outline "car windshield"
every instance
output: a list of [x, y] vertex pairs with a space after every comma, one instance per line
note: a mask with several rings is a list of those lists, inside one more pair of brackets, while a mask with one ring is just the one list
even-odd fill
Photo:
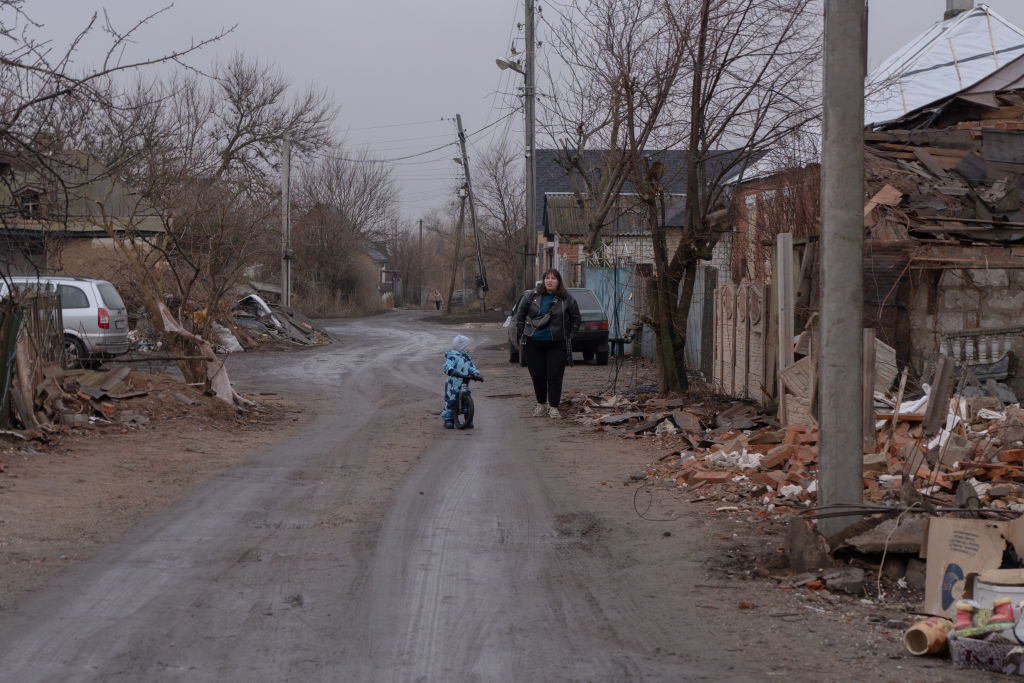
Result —
[[573, 298], [576, 300], [580, 310], [584, 310], [603, 311], [603, 308], [596, 296], [592, 291], [585, 289], [581, 290], [577, 289], [570, 292]]
[[97, 285], [106, 308], [117, 309], [125, 308], [124, 303], [113, 285], [105, 282], [98, 282]]

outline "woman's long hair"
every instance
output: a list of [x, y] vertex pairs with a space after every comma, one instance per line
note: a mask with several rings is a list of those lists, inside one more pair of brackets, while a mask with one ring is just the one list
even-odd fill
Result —
[[544, 279], [550, 274], [554, 276], [558, 282], [558, 286], [554, 294], [563, 301], [569, 299], [569, 294], [564, 284], [563, 278], [557, 269], [552, 268], [545, 271], [542, 276], [536, 288], [536, 293], [542, 295], [547, 293], [544, 283]]

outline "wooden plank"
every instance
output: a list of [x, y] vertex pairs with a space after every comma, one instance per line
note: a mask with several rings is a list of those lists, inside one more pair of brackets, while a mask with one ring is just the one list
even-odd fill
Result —
[[923, 436], [928, 437], [934, 436], [945, 422], [949, 411], [949, 402], [954, 386], [955, 361], [940, 354], [937, 362], [925, 415], [923, 430]]
[[[895, 409], [891, 416], [891, 421], [890, 430], [885, 442], [882, 453], [888, 455], [892, 445], [900, 416], [899, 412], [905, 389], [907, 377], [907, 370], [905, 367], [901, 373], [900, 382], [895, 404]], [[885, 419], [890, 419], [890, 416], [884, 416], [879, 415], [878, 418]]]
[[880, 205], [894, 206], [899, 205], [903, 198], [904, 193], [889, 184], [887, 184], [873, 196], [870, 201]]
[[908, 422], [922, 422], [925, 415], [896, 413], [876, 413], [876, 419], [881, 419]]
[[913, 150], [915, 155], [918, 159], [928, 170], [930, 172], [937, 177], [941, 177], [945, 175], [945, 172], [934, 159], [929, 152], [922, 148], [917, 147]]
[[792, 365], [794, 361], [793, 347], [794, 343], [794, 318], [793, 314], [794, 294], [794, 270], [792, 233], [780, 233], [777, 237], [777, 253], [776, 264], [777, 268], [774, 279], [777, 284], [778, 351], [779, 355], [778, 367], [781, 372]]
[[877, 439], [874, 424], [875, 419], [874, 412], [875, 360], [875, 337], [873, 329], [865, 328], [863, 332], [863, 357], [862, 380], [863, 393], [862, 398], [862, 428], [864, 453], [874, 453], [876, 449], [876, 443]]
[[898, 370], [896, 360], [896, 353], [894, 348], [875, 338], [875, 379], [874, 390], [883, 393], [888, 391], [897, 375]]
[[910, 266], [916, 269], [924, 268], [949, 267], [1024, 268], [1024, 248], [992, 247], [968, 247], [957, 245], [933, 245], [923, 244], [915, 247], [911, 255]]

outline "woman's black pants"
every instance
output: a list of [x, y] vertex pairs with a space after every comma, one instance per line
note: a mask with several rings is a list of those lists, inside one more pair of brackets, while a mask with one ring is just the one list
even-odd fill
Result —
[[553, 407], [559, 407], [566, 356], [565, 344], [561, 341], [536, 341], [528, 340], [525, 347], [526, 363], [530, 373], [536, 397], [537, 403], [547, 403]]

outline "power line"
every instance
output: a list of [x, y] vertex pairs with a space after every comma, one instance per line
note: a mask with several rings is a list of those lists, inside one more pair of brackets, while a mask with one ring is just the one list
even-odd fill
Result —
[[418, 125], [422, 125], [441, 122], [446, 120], [442, 118], [440, 119], [434, 119], [430, 120], [406, 123], [388, 124], [373, 126], [352, 128], [348, 128], [347, 131], [353, 131], [372, 130], [385, 128], [404, 127]]
[[[323, 153], [315, 155], [324, 158], [354, 163], [372, 163], [389, 164], [425, 156], [453, 146], [458, 146], [459, 142], [456, 140], [425, 151], [394, 158], [386, 159], [360, 159], [340, 156]], [[472, 137], [481, 133], [496, 125], [511, 116], [516, 111], [512, 111], [502, 117], [467, 135], [467, 138]]]

